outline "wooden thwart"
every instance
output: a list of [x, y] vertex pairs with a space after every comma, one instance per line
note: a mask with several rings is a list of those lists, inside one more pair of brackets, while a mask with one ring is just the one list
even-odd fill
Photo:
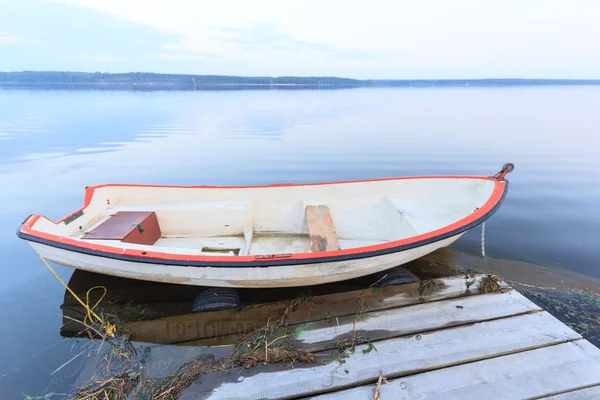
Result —
[[311, 242], [311, 252], [319, 252], [336, 250], [340, 250], [340, 246], [338, 237], [335, 228], [329, 207], [326, 205], [306, 205], [306, 212]]
[[196, 394], [204, 390], [210, 399], [222, 399], [233, 398], [242, 393], [248, 398], [293, 398], [338, 390], [357, 385], [375, 382], [383, 369], [387, 378], [424, 372], [435, 369], [550, 345], [582, 338], [577, 333], [567, 328], [563, 324], [546, 312], [528, 314], [426, 333], [421, 335], [387, 340], [373, 343], [374, 347], [367, 345], [357, 346], [341, 364], [337, 361], [325, 365], [254, 374], [250, 371], [240, 373], [244, 378], [240, 383], [224, 383], [217, 387], [210, 388], [200, 385], [192, 388]]
[[[380, 397], [394, 399], [433, 399], [462, 400], [490, 398], [514, 399], [537, 398], [572, 389], [581, 388], [600, 383], [600, 350], [584, 340], [571, 342], [491, 359], [397, 379], [382, 387]], [[322, 400], [345, 400], [372, 399], [374, 385], [370, 385], [319, 396]]]

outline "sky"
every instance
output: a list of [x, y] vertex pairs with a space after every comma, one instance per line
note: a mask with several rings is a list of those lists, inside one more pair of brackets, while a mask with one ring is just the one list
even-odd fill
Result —
[[547, 78], [600, 79], [600, 3], [595, 0], [510, 0], [494, 1], [468, 0], [362, 0], [228, 0], [208, 1], [186, 0], [0, 0], [0, 71], [51, 70], [118, 72], [142, 71], [147, 72], [259, 76], [340, 76], [360, 79]]

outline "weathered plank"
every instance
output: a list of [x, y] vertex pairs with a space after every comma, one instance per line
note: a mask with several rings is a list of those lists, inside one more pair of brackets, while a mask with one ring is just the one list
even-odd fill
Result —
[[540, 398], [546, 400], [596, 400], [600, 399], [600, 384], [599, 386], [595, 386], [559, 394]]
[[[584, 340], [566, 343], [463, 365], [442, 369], [420, 374], [396, 379], [381, 386], [380, 395], [382, 399], [430, 399], [461, 400], [491, 398], [514, 399], [537, 398], [563, 392], [572, 389], [583, 388], [600, 383], [600, 350]], [[344, 400], [373, 399], [375, 384], [322, 395], [315, 398], [325, 400]]]
[[340, 250], [340, 246], [338, 237], [335, 228], [329, 207], [326, 205], [306, 205], [306, 213], [311, 243], [311, 251], [316, 252]]
[[[480, 283], [484, 278], [483, 274], [467, 278], [459, 276], [386, 287], [376, 291], [369, 289], [343, 292], [312, 297], [289, 315], [288, 322], [292, 324], [341, 317], [361, 312], [382, 310], [458, 297], [465, 294], [468, 289], [472, 293], [478, 293]], [[265, 325], [269, 319], [275, 318], [290, 306], [290, 301], [286, 300], [220, 311], [183, 315], [130, 323], [125, 327], [131, 334], [133, 340], [154, 343], [178, 343], [208, 338], [226, 336], [218, 344], [233, 343], [239, 338], [234, 335], [253, 331]], [[217, 344], [213, 339], [212, 344]]]
[[[143, 368], [139, 372], [146, 377], [156, 379], [160, 379], [175, 375], [183, 366], [190, 363], [199, 358], [204, 357], [211, 356], [215, 359], [221, 359], [230, 355], [232, 347], [197, 347], [181, 346], [159, 345], [151, 345], [136, 343], [134, 345], [137, 352], [141, 352], [145, 349], [149, 350], [144, 359]], [[110, 353], [114, 348], [110, 345], [101, 345], [98, 340], [95, 348], [100, 350], [98, 352], [94, 351], [92, 345], [83, 357], [88, 357], [80, 370], [74, 385], [76, 388], [82, 386], [94, 379], [98, 372], [106, 368], [106, 360], [111, 358]], [[117, 368], [113, 364], [112, 369]]]
[[415, 374], [430, 370], [483, 359], [519, 351], [531, 349], [581, 338], [582, 337], [546, 312], [530, 314], [426, 333], [416, 336], [388, 340], [373, 343], [375, 347], [370, 350], [368, 345], [357, 346], [355, 350], [342, 364], [338, 362], [306, 368], [288, 369], [277, 372], [257, 374], [253, 371], [245, 371], [236, 375], [242, 382], [226, 383], [211, 387], [203, 382], [192, 386], [185, 392], [200, 397], [207, 397], [211, 399], [225, 399], [238, 397], [241, 392], [245, 398], [262, 399], [291, 398], [338, 390], [352, 386], [375, 382], [380, 374], [380, 370], [384, 370], [387, 377]]
[[446, 327], [451, 327], [498, 318], [521, 314], [541, 309], [516, 291], [502, 293], [491, 293], [483, 295], [470, 296], [430, 303], [420, 304], [402, 308], [382, 311], [302, 324], [296, 330], [293, 344], [295, 348], [308, 350], [314, 352], [335, 348], [340, 342], [354, 338], [359, 337], [372, 341], [429, 331]]

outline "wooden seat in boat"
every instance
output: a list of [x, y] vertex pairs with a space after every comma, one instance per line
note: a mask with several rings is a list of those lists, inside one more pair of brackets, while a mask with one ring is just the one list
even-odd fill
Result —
[[326, 205], [306, 205], [306, 213], [308, 224], [311, 243], [311, 252], [319, 252], [336, 250], [340, 250], [340, 245], [329, 207]]

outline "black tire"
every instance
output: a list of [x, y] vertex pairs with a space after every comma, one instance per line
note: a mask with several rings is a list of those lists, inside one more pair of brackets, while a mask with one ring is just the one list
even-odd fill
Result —
[[421, 281], [415, 274], [408, 270], [402, 267], [396, 267], [380, 273], [375, 277], [377, 282], [376, 286], [380, 288], [391, 285], [396, 285], [409, 283]]
[[196, 313], [201, 312], [221, 310], [225, 309], [238, 307], [240, 303], [240, 299], [239, 295], [235, 289], [227, 288], [210, 288], [204, 290], [193, 299], [192, 306], [192, 312]]

